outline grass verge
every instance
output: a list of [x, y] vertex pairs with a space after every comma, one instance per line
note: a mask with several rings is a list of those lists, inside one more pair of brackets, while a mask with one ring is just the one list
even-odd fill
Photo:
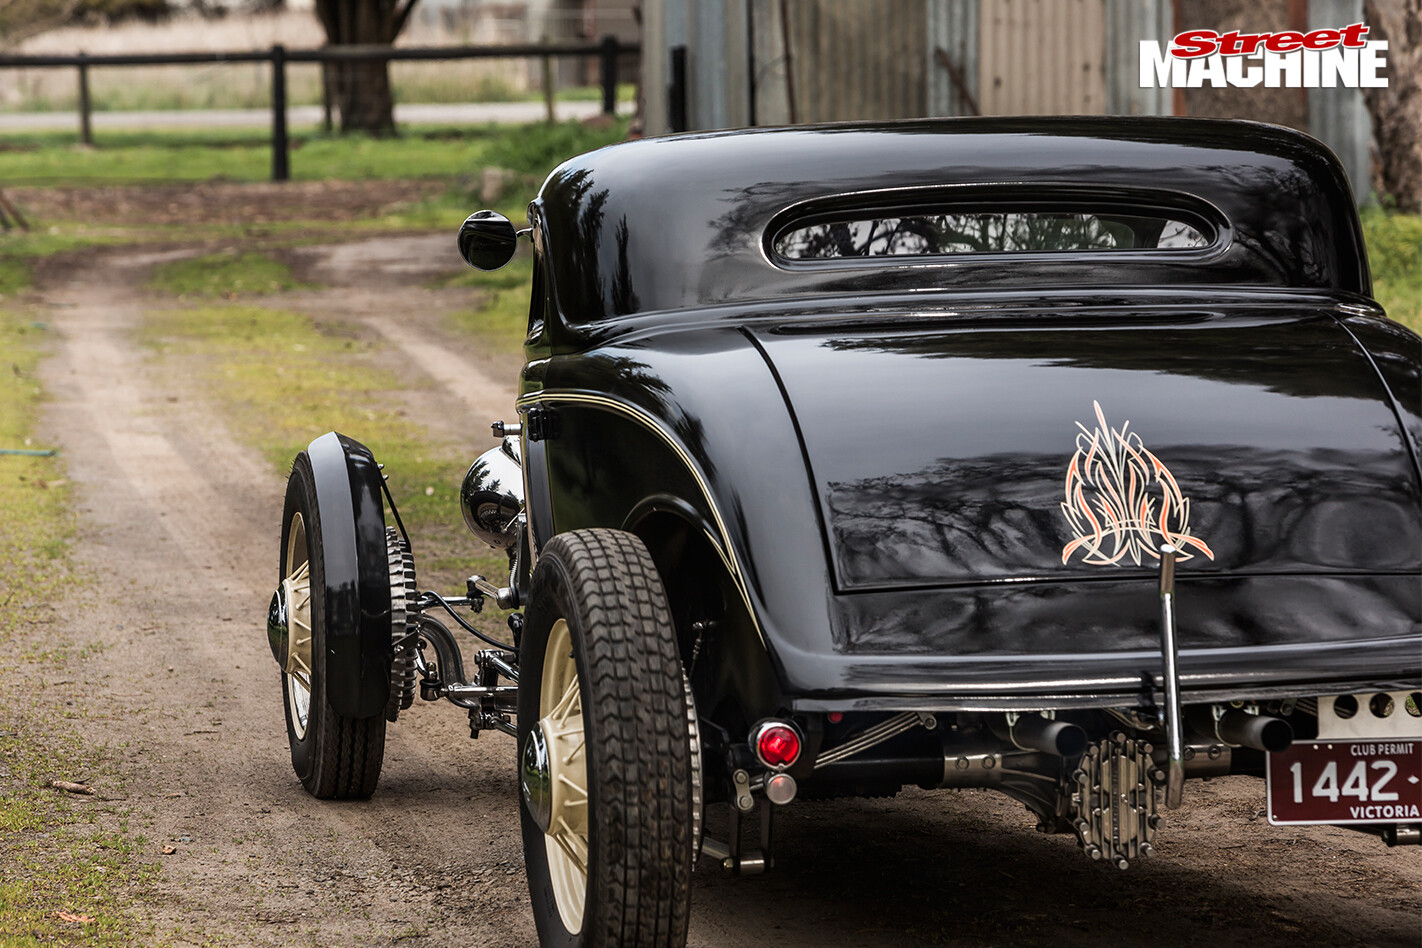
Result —
[[[555, 125], [424, 126], [408, 128], [397, 138], [377, 139], [359, 135], [329, 135], [310, 129], [292, 132], [291, 175], [296, 180], [355, 180], [445, 177], [456, 178], [493, 163], [529, 175], [543, 175], [564, 158], [626, 137], [626, 120], [617, 120], [606, 125], [566, 122]], [[10, 186], [99, 185], [215, 180], [260, 181], [271, 178], [270, 134], [265, 129], [226, 129], [214, 131], [195, 130], [103, 132], [94, 147], [75, 146], [71, 135], [50, 132], [10, 134], [0, 152], [0, 179]]]
[[81, 233], [66, 229], [54, 228], [53, 232], [0, 233], [0, 302], [32, 286], [35, 264], [44, 257], [58, 253], [113, 243], [117, 238], [95, 233]]
[[306, 287], [294, 278], [288, 266], [264, 253], [250, 251], [241, 253], [234, 251], [166, 262], [155, 267], [147, 284], [150, 289], [185, 297], [234, 299], [239, 296], [279, 292]]
[[[56, 677], [67, 650], [49, 641], [44, 625], [53, 613], [48, 604], [70, 581], [68, 545], [74, 528], [61, 458], [4, 454], [0, 456], [0, 657], [0, 835], [0, 948], [65, 943], [103, 946], [137, 944], [143, 935], [126, 908], [145, 889], [158, 869], [135, 856], [142, 838], [131, 838], [120, 811], [96, 796], [70, 797], [48, 785], [55, 779], [85, 782], [110, 796], [122, 793], [122, 779], [109, 765], [101, 749], [86, 745], [77, 734], [77, 713], [51, 699], [42, 677]], [[0, 449], [44, 450], [33, 438], [34, 417], [43, 395], [33, 375], [42, 351], [43, 330], [22, 312], [0, 307], [0, 363], [11, 367], [0, 378]], [[48, 650], [36, 655], [34, 641], [45, 640]]]
[[[160, 867], [138, 859], [138, 851], [147, 841], [141, 836], [132, 836], [124, 816], [116, 806], [97, 797], [71, 797], [48, 787], [49, 780], [79, 778], [109, 794], [123, 792], [122, 779], [107, 765], [100, 752], [83, 744], [66, 721], [55, 721], [51, 711], [7, 720], [0, 742], [0, 786], [6, 787], [0, 810], [0, 948], [26, 948], [57, 943], [108, 946], [143, 944], [150, 933], [134, 922], [128, 909], [155, 880]], [[33, 706], [33, 702], [7, 685], [5, 699], [14, 706]]]
[[[0, 591], [0, 639], [8, 638], [27, 619], [22, 604], [38, 603], [53, 595], [66, 580], [66, 551], [72, 528], [64, 470], [61, 458], [0, 453]], [[0, 376], [0, 449], [30, 451], [49, 449], [33, 440], [33, 420], [43, 394], [34, 373], [41, 354], [45, 329], [20, 311], [0, 308], [0, 364], [7, 368]]]
[[1362, 221], [1374, 283], [1374, 296], [1392, 319], [1422, 334], [1422, 216], [1390, 212], [1374, 206], [1364, 209]]
[[445, 282], [445, 286], [472, 287], [486, 291], [477, 307], [455, 313], [450, 320], [461, 334], [473, 336], [497, 354], [515, 353], [521, 350], [528, 326], [533, 259], [531, 249], [521, 244], [517, 256], [503, 269], [491, 272], [468, 269]]

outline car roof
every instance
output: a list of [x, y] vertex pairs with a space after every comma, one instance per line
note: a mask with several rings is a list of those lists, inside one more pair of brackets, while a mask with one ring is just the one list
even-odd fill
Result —
[[[1180, 284], [1297, 288], [1371, 294], [1371, 284], [1353, 197], [1341, 166], [1326, 146], [1298, 131], [1251, 122], [1169, 117], [1080, 117], [1076, 118], [975, 118], [794, 127], [680, 135], [621, 143], [576, 157], [553, 170], [530, 209], [553, 288], [554, 303], [568, 322], [581, 323], [628, 314], [751, 301], [908, 291], [1063, 286], [1164, 286]], [[1220, 227], [1220, 237], [1207, 253], [985, 254], [792, 262], [776, 257], [770, 239], [787, 222], [856, 206], [950, 205], [970, 199], [976, 207], [1049, 205], [1065, 196], [1082, 206], [1096, 200], [1201, 213]]]

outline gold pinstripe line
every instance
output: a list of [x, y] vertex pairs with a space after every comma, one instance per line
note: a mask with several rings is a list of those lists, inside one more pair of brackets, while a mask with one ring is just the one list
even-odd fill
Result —
[[732, 578], [747, 610], [748, 615], [763, 645], [768, 644], [757, 614], [752, 604], [742, 568], [737, 558], [724, 519], [702, 471], [682, 445], [655, 416], [645, 410], [616, 399], [591, 393], [572, 391], [542, 392], [517, 399], [516, 407], [522, 414], [528, 406], [539, 403], [565, 403], [589, 405], [610, 410], [632, 419], [654, 434], [670, 447], [695, 480], [707, 503], [720, 535], [720, 539], [709, 537]]

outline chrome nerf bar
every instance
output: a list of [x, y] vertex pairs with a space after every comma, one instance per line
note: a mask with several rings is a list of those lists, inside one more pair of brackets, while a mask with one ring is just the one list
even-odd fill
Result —
[[1168, 808], [1177, 808], [1182, 801], [1184, 777], [1184, 727], [1180, 693], [1178, 666], [1178, 649], [1174, 608], [1176, 549], [1168, 543], [1160, 546], [1159, 594], [1160, 598], [1162, 651], [1164, 663], [1164, 721], [1167, 739], [1168, 759], [1164, 802]]

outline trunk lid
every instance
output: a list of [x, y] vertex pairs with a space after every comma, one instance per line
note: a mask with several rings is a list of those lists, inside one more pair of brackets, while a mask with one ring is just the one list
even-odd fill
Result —
[[1018, 582], [1117, 580], [1155, 570], [1158, 545], [1169, 540], [1183, 551], [1180, 573], [1225, 576], [1408, 573], [1422, 569], [1422, 509], [1417, 470], [1370, 358], [1327, 312], [1279, 309], [1222, 312], [1136, 311], [1084, 317], [1025, 313], [907, 325], [900, 319], [862, 327], [799, 323], [753, 333], [778, 377], [797, 425], [819, 510], [836, 592], [843, 594]]

